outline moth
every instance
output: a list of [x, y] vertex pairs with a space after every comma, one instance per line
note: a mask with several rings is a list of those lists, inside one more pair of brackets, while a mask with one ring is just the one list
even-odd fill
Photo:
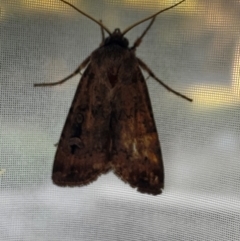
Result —
[[[62, 84], [85, 69], [78, 87], [66, 120], [58, 145], [53, 166], [52, 179], [55, 184], [61, 186], [83, 186], [95, 181], [99, 176], [111, 170], [125, 182], [140, 192], [155, 195], [160, 194], [164, 186], [164, 169], [159, 140], [146, 83], [142, 73], [141, 69], [147, 72], [149, 76], [156, 80], [168, 90], [188, 101], [192, 100], [169, 87], [156, 77], [143, 61], [136, 57], [135, 53], [143, 38], [152, 25], [157, 15], [176, 6], [185, 1], [183, 0], [148, 17], [132, 25], [122, 32], [117, 28], [112, 32], [99, 21], [90, 16], [68, 2], [60, 0], [101, 26], [102, 40], [101, 45], [88, 56], [74, 72], [59, 82], [35, 84], [34, 86], [52, 86]], [[147, 20], [151, 20], [144, 32], [134, 43], [130, 48], [128, 41], [124, 36], [132, 28]], [[105, 31], [110, 35], [105, 38]]]

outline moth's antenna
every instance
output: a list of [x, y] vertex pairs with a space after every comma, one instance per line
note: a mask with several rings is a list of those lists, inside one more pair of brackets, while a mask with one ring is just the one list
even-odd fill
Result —
[[75, 9], [75, 10], [79, 12], [93, 21], [103, 28], [109, 35], [111, 35], [111, 31], [105, 26], [103, 24], [92, 17], [79, 9], [70, 3], [63, 0], [59, 0], [66, 4], [70, 6]]
[[162, 10], [161, 10], [153, 15], [142, 20], [132, 25], [122, 32], [122, 36], [124, 35], [130, 30], [136, 26], [150, 19], [155, 17], [159, 14], [163, 12], [173, 8], [185, 1], [186, 0], [183, 0], [169, 7]]

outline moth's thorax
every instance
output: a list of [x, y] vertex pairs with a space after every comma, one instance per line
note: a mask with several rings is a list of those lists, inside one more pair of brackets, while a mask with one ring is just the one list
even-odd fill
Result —
[[103, 46], [112, 45], [110, 44], [115, 44], [125, 48], [128, 48], [129, 43], [127, 39], [123, 36], [119, 28], [115, 29], [113, 33], [108, 37], [104, 40], [104, 42]]
[[105, 39], [104, 44], [99, 48], [94, 51], [91, 56], [91, 62], [92, 68], [96, 69], [95, 73], [98, 75], [98, 79], [108, 90], [109, 95], [121, 86], [125, 82], [132, 81], [132, 76], [131, 78], [132, 73], [137, 65], [137, 60], [135, 55], [135, 51], [132, 51], [128, 46], [128, 39], [124, 38], [120, 30], [121, 29], [115, 29], [113, 33], [109, 37]]
[[128, 48], [126, 48], [114, 43], [99, 48], [92, 53], [91, 58], [91, 64], [92, 68], [96, 69], [96, 74], [98, 77], [97, 79], [111, 92], [113, 91], [123, 84], [128, 82], [132, 82], [132, 76], [136, 69], [137, 65], [137, 61], [134, 50], [133, 52]]

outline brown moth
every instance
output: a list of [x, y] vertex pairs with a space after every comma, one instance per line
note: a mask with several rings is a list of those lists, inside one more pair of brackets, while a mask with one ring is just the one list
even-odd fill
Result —
[[[61, 81], [50, 83], [35, 84], [35, 86], [51, 86], [61, 84], [79, 73], [86, 68], [81, 78], [59, 141], [54, 163], [52, 177], [54, 184], [61, 186], [80, 186], [88, 184], [95, 180], [102, 174], [112, 170], [115, 174], [140, 192], [155, 195], [160, 194], [164, 186], [164, 169], [159, 141], [147, 87], [141, 69], [145, 71], [168, 90], [181, 97], [193, 101], [189, 98], [173, 90], [156, 77], [143, 61], [136, 57], [135, 52], [144, 36], [153, 23], [157, 15], [182, 3], [184, 0], [153, 15], [131, 26], [122, 32], [116, 28], [112, 34], [104, 25], [66, 1], [60, 0], [100, 25], [102, 33], [102, 42], [99, 48], [92, 52], [73, 73]], [[141, 36], [137, 39], [132, 47], [128, 47], [128, 41], [124, 36], [128, 31], [137, 25], [151, 18], [151, 22]], [[110, 37], [104, 38], [104, 30], [108, 33]]]

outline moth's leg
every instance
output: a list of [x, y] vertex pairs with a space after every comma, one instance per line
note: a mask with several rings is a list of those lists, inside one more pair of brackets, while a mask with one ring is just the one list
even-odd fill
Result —
[[136, 41], [135, 41], [133, 46], [130, 48], [135, 51], [138, 46], [140, 45], [143, 38], [146, 34], [147, 32], [150, 28], [155, 20], [155, 17], [153, 17], [151, 21], [145, 30], [140, 37], [138, 37]]
[[87, 65], [90, 61], [90, 57], [92, 56], [88, 56], [80, 65], [74, 72], [65, 78], [59, 81], [50, 83], [44, 83], [34, 84], [34, 87], [51, 86], [53, 86], [61, 84], [65, 82], [71, 78], [78, 74], [81, 74], [81, 70], [83, 70]]
[[[102, 26], [101, 27], [101, 32], [102, 40], [100, 46], [100, 47], [104, 44], [105, 36], [104, 30]], [[102, 23], [102, 20], [99, 20], [100, 23]]]
[[138, 58], [137, 59], [140, 67], [150, 75], [148, 76], [150, 76], [154, 79], [169, 91], [175, 94], [176, 95], [181, 97], [189, 101], [191, 101], [193, 100], [180, 93], [174, 90], [168, 86], [162, 81], [155, 76], [155, 75], [151, 70], [143, 61]]

